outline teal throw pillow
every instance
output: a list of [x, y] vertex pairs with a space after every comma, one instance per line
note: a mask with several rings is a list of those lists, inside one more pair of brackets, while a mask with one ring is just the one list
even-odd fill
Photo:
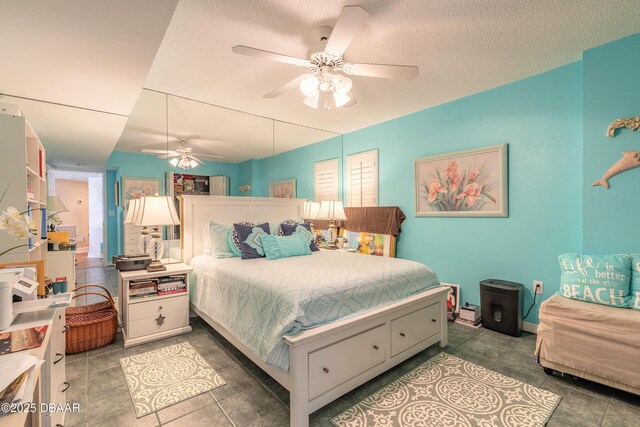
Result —
[[631, 281], [630, 288], [631, 298], [630, 305], [632, 309], [640, 310], [640, 253], [631, 254], [632, 261], [631, 270]]
[[275, 260], [289, 257], [307, 255], [311, 255], [311, 250], [308, 243], [298, 234], [292, 234], [294, 235], [286, 236], [262, 235], [260, 238], [262, 243], [262, 247], [268, 260]]
[[236, 256], [240, 256], [233, 252], [232, 248], [229, 242], [231, 231], [231, 226], [229, 225], [221, 224], [211, 220], [209, 224], [210, 240], [210, 254], [217, 258], [227, 258]]
[[558, 294], [565, 297], [588, 302], [619, 307], [627, 307], [631, 298], [629, 294], [631, 266], [631, 259], [627, 254], [609, 255], [603, 256], [570, 254], [558, 256], [561, 269], [561, 282]]

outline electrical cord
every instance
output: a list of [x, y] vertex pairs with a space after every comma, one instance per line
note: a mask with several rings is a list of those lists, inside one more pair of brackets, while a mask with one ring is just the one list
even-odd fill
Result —
[[534, 297], [532, 305], [529, 308], [527, 312], [523, 318], [523, 320], [527, 318], [528, 315], [530, 314], [531, 310], [534, 306], [536, 302], [537, 292], [538, 286], [536, 286], [536, 288], [534, 290]]

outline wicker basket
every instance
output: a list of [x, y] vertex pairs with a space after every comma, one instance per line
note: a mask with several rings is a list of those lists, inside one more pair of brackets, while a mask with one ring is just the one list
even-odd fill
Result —
[[[82, 289], [90, 287], [95, 287], [100, 288], [104, 290], [108, 296], [107, 301], [100, 302], [81, 306], [69, 307], [65, 309], [65, 313], [67, 318], [71, 316], [90, 313], [115, 308], [115, 303], [108, 289], [102, 286], [93, 284], [76, 287], [72, 292], [76, 292]], [[86, 294], [84, 293], [76, 296], [82, 296]]]
[[93, 294], [101, 296], [109, 300], [111, 308], [107, 308], [100, 311], [95, 311], [82, 314], [77, 314], [69, 316], [66, 320], [66, 354], [78, 353], [95, 349], [108, 345], [114, 340], [118, 327], [117, 314], [111, 298], [99, 293], [93, 292], [85, 292], [85, 293], [73, 296], [76, 298], [80, 296]]

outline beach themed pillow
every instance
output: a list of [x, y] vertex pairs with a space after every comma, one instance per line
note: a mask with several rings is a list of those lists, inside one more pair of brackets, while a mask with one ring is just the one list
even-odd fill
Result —
[[309, 246], [311, 251], [318, 251], [319, 249], [315, 242], [314, 234], [312, 233], [310, 223], [306, 222], [298, 224], [296, 221], [295, 225], [287, 224], [283, 222], [281, 225], [282, 231], [283, 229], [284, 236], [289, 236], [295, 234], [299, 235], [306, 241]]
[[249, 225], [245, 223], [237, 223], [233, 225], [234, 240], [236, 239], [240, 244], [241, 258], [244, 259], [260, 258], [265, 256], [261, 241], [262, 236], [270, 234], [269, 224], [265, 223], [256, 225], [253, 224]]
[[630, 301], [629, 286], [630, 288], [631, 257], [625, 254], [598, 256], [573, 254], [569, 253], [558, 257], [561, 269], [561, 280], [560, 287], [557, 293], [562, 296], [593, 303], [622, 307], [627, 307]]
[[640, 253], [631, 254], [632, 261], [631, 268], [631, 279], [630, 290], [631, 298], [630, 305], [632, 309], [640, 310]]
[[209, 226], [209, 250], [210, 254], [217, 258], [227, 258], [237, 256], [233, 251], [231, 246], [229, 243], [229, 236], [231, 233], [231, 226], [225, 224], [221, 224], [214, 221], [210, 221]]
[[267, 260], [273, 260], [296, 256], [311, 255], [311, 251], [309, 245], [300, 234], [295, 233], [288, 236], [284, 236], [264, 235], [260, 237]]

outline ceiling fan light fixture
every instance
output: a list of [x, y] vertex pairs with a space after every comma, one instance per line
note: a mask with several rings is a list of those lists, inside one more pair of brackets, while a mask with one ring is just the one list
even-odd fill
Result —
[[190, 168], [194, 168], [198, 166], [198, 163], [193, 159], [189, 159], [190, 164]]
[[333, 77], [333, 83], [335, 88], [335, 92], [345, 95], [351, 90], [352, 86], [352, 81], [350, 78], [337, 74]]
[[300, 83], [300, 89], [303, 94], [307, 97], [313, 97], [317, 95], [319, 81], [317, 77], [313, 75], [309, 76]]
[[176, 167], [177, 166], [179, 162], [179, 158], [177, 157], [175, 157], [170, 160], [169, 161], [170, 164], [174, 167]]
[[339, 92], [340, 91], [335, 91], [333, 94], [334, 99], [335, 103], [335, 107], [338, 108], [342, 107], [350, 101], [351, 101], [351, 97], [348, 94]]
[[315, 92], [317, 93], [313, 96], [309, 97], [305, 97], [303, 101], [304, 104], [311, 108], [317, 109], [318, 107], [319, 97], [319, 93]]

